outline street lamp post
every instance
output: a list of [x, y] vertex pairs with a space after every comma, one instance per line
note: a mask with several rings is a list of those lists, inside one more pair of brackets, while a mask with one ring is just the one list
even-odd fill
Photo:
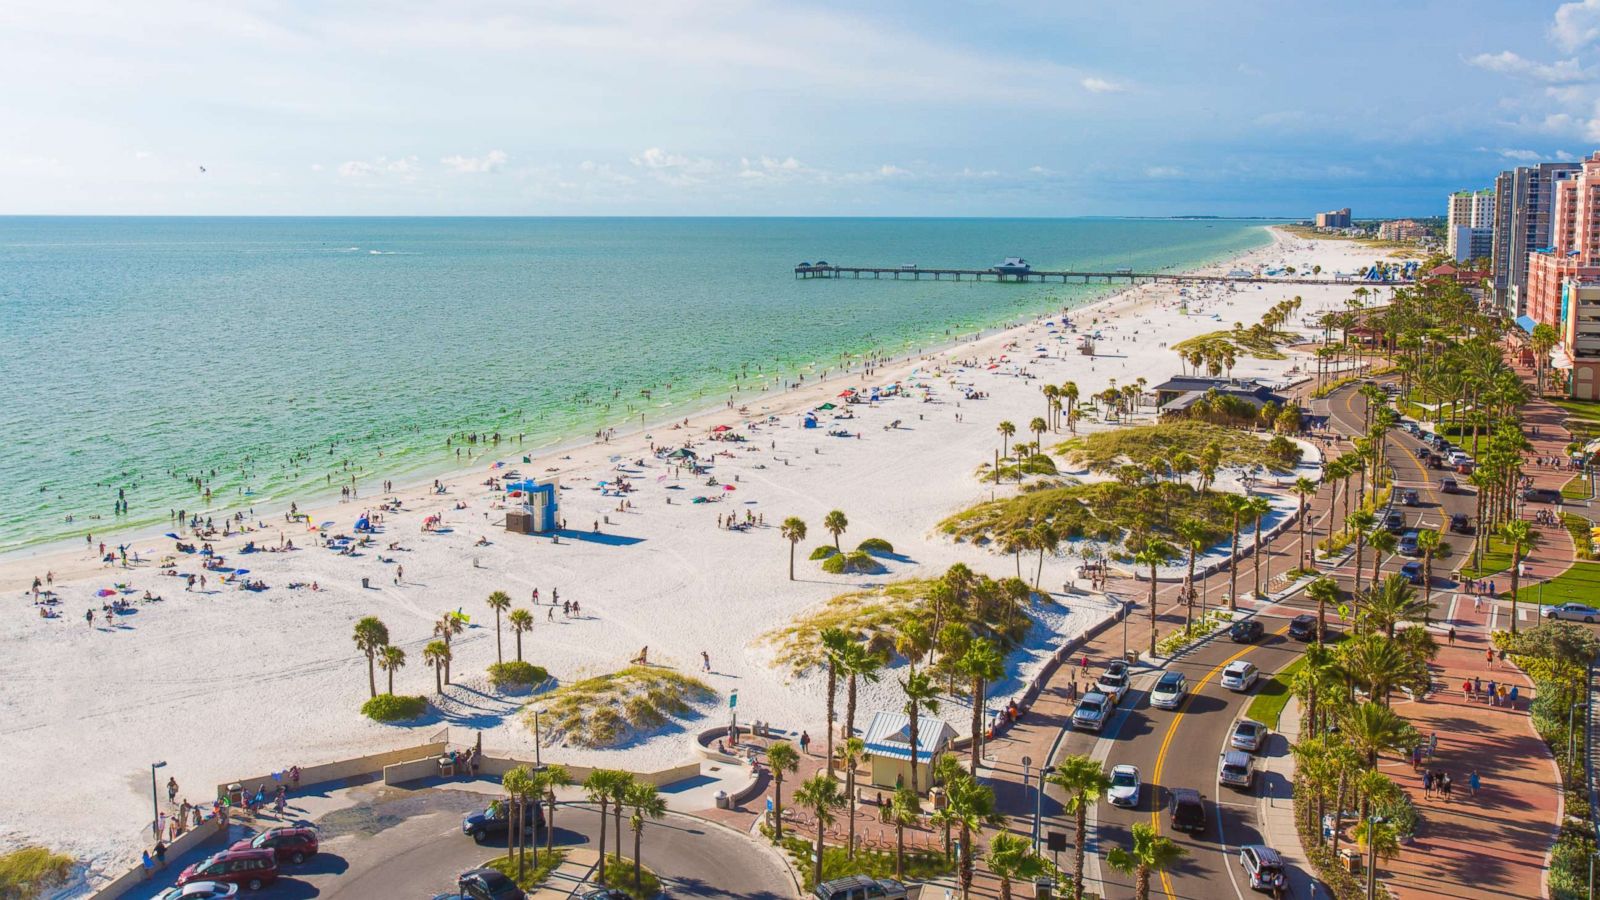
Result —
[[1367, 886], [1367, 900], [1375, 900], [1377, 847], [1377, 826], [1386, 822], [1386, 817], [1378, 816], [1371, 816], [1368, 820], [1367, 838], [1369, 846], [1369, 858]]
[[[1032, 761], [1031, 756], [1024, 755], [1021, 760], [1024, 771], [1024, 784], [1025, 798], [1030, 781], [1031, 765]], [[1035, 820], [1034, 831], [1030, 833], [1030, 840], [1035, 833], [1036, 835], [1037, 825], [1037, 820]]]
[[1035, 805], [1032, 834], [1033, 846], [1033, 853], [1038, 854], [1041, 835], [1042, 807], [1042, 798], [1045, 778], [1053, 771], [1053, 767], [1046, 765], [1040, 768], [1038, 775], [1038, 781], [1035, 793]]
[[1575, 770], [1575, 741], [1574, 722], [1575, 712], [1583, 704], [1573, 703], [1569, 709], [1569, 721], [1568, 725], [1569, 737], [1569, 743], [1567, 757], [1567, 779], [1573, 778]]
[[158, 761], [151, 764], [152, 806], [153, 810], [152, 821], [152, 830], [156, 839], [160, 840], [160, 816], [156, 770], [167, 765], [166, 761]]

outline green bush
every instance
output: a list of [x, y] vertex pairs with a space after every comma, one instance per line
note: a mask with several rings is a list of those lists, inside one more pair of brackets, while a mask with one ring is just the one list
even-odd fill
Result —
[[636, 891], [634, 883], [635, 860], [623, 858], [616, 854], [607, 853], [604, 886], [623, 891], [639, 898], [649, 898], [658, 896], [662, 889], [659, 879], [647, 866], [639, 865], [640, 883]]
[[889, 541], [878, 538], [868, 538], [860, 543], [857, 548], [860, 552], [871, 553], [879, 553], [890, 554], [894, 553], [894, 549], [892, 545]]
[[413, 719], [423, 714], [427, 707], [427, 699], [421, 696], [393, 695], [385, 693], [372, 698], [363, 704], [361, 712], [373, 720], [381, 722], [392, 722]]
[[[825, 844], [823, 852], [823, 881], [859, 874], [879, 878], [894, 878], [896, 857], [894, 851], [859, 850], [852, 858], [848, 857], [845, 848]], [[905, 857], [905, 874], [908, 881], [917, 882], [931, 880], [955, 872], [954, 863], [938, 852], [907, 850]], [[805, 891], [815, 888], [813, 856], [814, 845], [807, 838], [785, 835], [783, 848], [795, 862], [794, 870], [803, 877]]]
[[484, 867], [493, 869], [510, 878], [526, 891], [530, 891], [540, 886], [568, 855], [566, 850], [558, 849], [548, 852], [542, 848], [532, 847], [530, 851], [526, 869], [521, 879], [517, 878], [518, 862], [514, 859], [507, 856], [499, 856], [485, 863]]
[[27, 900], [43, 896], [46, 890], [65, 881], [70, 874], [75, 862], [70, 856], [54, 853], [43, 847], [26, 846], [0, 855], [0, 898]]
[[809, 555], [809, 559], [813, 561], [820, 560], [825, 560], [838, 554], [839, 550], [831, 545], [823, 545], [814, 549]]
[[524, 661], [513, 661], [491, 664], [487, 672], [491, 682], [495, 687], [510, 686], [537, 685], [548, 679], [548, 672], [543, 668]]
[[876, 561], [870, 554], [860, 551], [853, 551], [846, 554], [838, 554], [831, 556], [823, 561], [821, 569], [831, 574], [874, 574], [884, 571], [883, 566]]

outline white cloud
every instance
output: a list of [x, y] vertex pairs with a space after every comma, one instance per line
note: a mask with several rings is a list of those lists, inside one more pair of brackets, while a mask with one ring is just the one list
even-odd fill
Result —
[[1508, 50], [1497, 53], [1482, 53], [1468, 59], [1471, 65], [1493, 72], [1520, 76], [1552, 84], [1570, 84], [1591, 80], [1591, 75], [1584, 70], [1576, 58], [1561, 60], [1548, 64], [1536, 62], [1525, 58], [1514, 52]]
[[376, 175], [393, 175], [408, 180], [414, 180], [420, 170], [417, 157], [411, 156], [395, 159], [381, 156], [372, 161], [358, 160], [345, 161], [338, 168], [338, 174], [343, 177], [352, 178], [364, 178]]
[[1156, 179], [1172, 179], [1184, 177], [1184, 173], [1180, 168], [1171, 166], [1153, 166], [1145, 169], [1145, 174], [1147, 178]]
[[1080, 83], [1083, 88], [1093, 93], [1114, 93], [1126, 90], [1125, 86], [1098, 77], [1090, 76], [1082, 79]]
[[741, 158], [738, 176], [743, 179], [753, 181], [772, 179], [785, 180], [808, 175], [819, 175], [825, 177], [827, 173], [818, 173], [792, 156], [781, 158], [762, 156], [756, 159]]
[[1240, 62], [1236, 68], [1239, 73], [1251, 77], [1258, 77], [1264, 74], [1261, 70], [1244, 62]]
[[1039, 175], [1051, 175], [1055, 174], [1054, 171], [1046, 167], [1038, 165], [1035, 165], [1028, 168], [1028, 173]]
[[912, 174], [910, 171], [891, 164], [883, 164], [877, 170], [877, 174], [884, 177], [889, 177], [908, 176]]
[[629, 159], [633, 165], [644, 170], [659, 181], [679, 186], [696, 185], [703, 183], [719, 169], [718, 165], [709, 159], [692, 157], [670, 152], [658, 147], [650, 147]]
[[448, 167], [454, 172], [460, 174], [477, 174], [494, 172], [502, 168], [509, 158], [504, 151], [496, 149], [490, 151], [482, 157], [470, 157], [457, 154], [441, 158], [440, 162]]
[[1504, 158], [1522, 161], [1535, 161], [1543, 158], [1543, 154], [1541, 154], [1537, 151], [1528, 149], [1502, 149], [1498, 151], [1500, 156]]
[[1564, 150], [1557, 150], [1552, 155], [1555, 160], [1563, 162], [1569, 162], [1574, 161], [1578, 158], [1569, 152]]
[[1600, 0], [1580, 0], [1562, 4], [1557, 10], [1549, 32], [1550, 40], [1567, 52], [1573, 52], [1587, 46], [1600, 37]]

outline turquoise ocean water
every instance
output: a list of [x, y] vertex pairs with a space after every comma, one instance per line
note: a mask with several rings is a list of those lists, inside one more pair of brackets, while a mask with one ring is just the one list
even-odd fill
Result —
[[[872, 351], [897, 354], [1025, 315], [1091, 299], [1105, 289], [1074, 286], [793, 279], [795, 263], [823, 259], [838, 264], [985, 267], [1016, 254], [1043, 268], [1178, 270], [1205, 264], [1270, 241], [1258, 223], [1111, 219], [838, 219], [0, 218], [0, 429], [0, 552], [93, 533], [165, 524], [172, 509], [228, 510], [328, 495], [358, 467], [364, 484], [445, 469], [457, 459], [445, 439], [467, 432], [525, 433], [525, 451], [721, 403], [738, 386], [747, 392]], [[209, 507], [188, 478], [199, 476], [214, 492]], [[119, 489], [125, 492], [128, 513], [112, 514]]]

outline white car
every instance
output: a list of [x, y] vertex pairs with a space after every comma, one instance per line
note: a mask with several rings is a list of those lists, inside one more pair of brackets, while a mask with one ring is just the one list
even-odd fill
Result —
[[1139, 804], [1141, 789], [1141, 780], [1139, 770], [1133, 765], [1119, 765], [1113, 768], [1111, 775], [1111, 785], [1107, 792], [1107, 800], [1114, 806], [1129, 808], [1136, 808]]
[[1238, 660], [1226, 666], [1221, 677], [1221, 685], [1226, 689], [1237, 692], [1245, 692], [1255, 685], [1259, 678], [1260, 672], [1253, 663], [1245, 660]]
[[156, 896], [156, 900], [215, 900], [215, 898], [228, 898], [236, 896], [239, 890], [238, 885], [209, 881], [196, 881], [182, 886], [170, 888]]
[[1175, 710], [1182, 702], [1187, 690], [1187, 679], [1181, 672], [1169, 671], [1163, 674], [1151, 691], [1149, 697], [1150, 705], [1155, 708], [1170, 710]]
[[1082, 696], [1072, 716], [1073, 727], [1077, 730], [1101, 732], [1114, 707], [1109, 697], [1096, 691], [1091, 691]]
[[1110, 698], [1113, 705], [1118, 705], [1123, 699], [1128, 689], [1129, 681], [1126, 664], [1119, 662], [1114, 663], [1098, 677], [1094, 689], [1104, 694]]
[[1590, 623], [1600, 620], [1600, 610], [1582, 604], [1570, 602], [1556, 606], [1540, 606], [1540, 615], [1545, 618], [1552, 619], [1560, 619]]

